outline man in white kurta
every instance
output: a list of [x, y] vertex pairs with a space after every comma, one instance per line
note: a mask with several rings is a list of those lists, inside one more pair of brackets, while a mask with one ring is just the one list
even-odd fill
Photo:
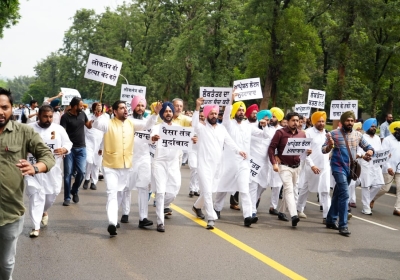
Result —
[[[112, 105], [114, 118], [110, 119], [99, 114], [93, 123], [93, 127], [104, 132], [104, 136], [103, 171], [106, 184], [107, 194], [108, 199], [106, 208], [109, 225], [107, 229], [111, 237], [118, 235], [116, 230], [118, 223], [118, 191], [122, 191], [126, 187], [130, 170], [132, 167], [132, 161], [135, 129], [134, 124], [128, 117], [128, 113], [126, 105], [124, 101], [119, 100]], [[151, 122], [156, 122], [156, 116], [152, 116], [149, 120], [151, 127]]]
[[330, 177], [331, 171], [329, 158], [329, 154], [322, 154], [321, 148], [325, 141], [326, 137], [325, 123], [327, 116], [325, 111], [316, 111], [311, 117], [313, 127], [308, 128], [305, 132], [307, 138], [312, 138], [311, 147], [310, 147], [313, 153], [305, 159], [305, 163], [304, 167], [301, 171], [299, 182], [299, 196], [297, 204], [297, 209], [299, 218], [307, 218], [304, 211], [308, 195], [311, 192], [319, 194], [320, 205], [322, 206], [323, 212], [322, 214], [323, 218], [323, 222], [325, 221], [331, 204], [331, 199], [329, 194], [330, 190]]
[[[193, 150], [189, 151], [189, 155], [188, 162], [190, 170], [190, 178], [189, 193], [189, 197], [198, 196], [199, 196], [199, 189], [198, 162], [197, 155], [198, 151], [198, 147], [197, 143], [192, 145], [192, 149]], [[205, 120], [204, 113], [201, 111], [199, 114], [199, 120], [202, 122], [206, 121]], [[194, 133], [197, 134], [196, 127]]]
[[[242, 208], [245, 226], [249, 226], [258, 221], [258, 217], [252, 217], [252, 207], [249, 189], [250, 159], [244, 159], [234, 151], [227, 147], [224, 150], [224, 160], [222, 164], [223, 168], [221, 179], [218, 186], [218, 192], [216, 196], [214, 207], [218, 214], [223, 208], [224, 202], [226, 194], [239, 191], [242, 203]], [[246, 155], [250, 155], [250, 144], [252, 135], [266, 138], [270, 137], [268, 129], [262, 130], [257, 128], [243, 121], [246, 108], [243, 102], [239, 101], [234, 104], [226, 106], [223, 118], [223, 123], [233, 140]], [[233, 94], [231, 101], [235, 98], [235, 94]]]
[[[36, 174], [35, 176], [25, 176], [26, 189], [26, 193], [29, 198], [29, 211], [32, 222], [34, 226], [30, 234], [30, 237], [35, 237], [39, 236], [40, 225], [46, 226], [48, 222], [48, 216], [47, 212], [54, 202], [62, 187], [62, 173], [61, 164], [63, 160], [63, 155], [68, 153], [72, 149], [72, 144], [64, 128], [57, 124], [52, 123], [53, 111], [52, 107], [49, 105], [43, 105], [38, 112], [38, 121], [30, 124], [29, 125], [38, 133], [54, 154], [56, 160], [56, 164], [49, 172]], [[35, 159], [30, 153], [27, 160], [33, 164], [35, 163]]]
[[198, 151], [197, 155], [198, 163], [198, 169], [200, 188], [200, 195], [192, 208], [192, 209], [198, 218], [204, 218], [201, 209], [204, 208], [207, 218], [207, 229], [213, 229], [215, 222], [218, 218], [213, 208], [212, 193], [215, 192], [222, 174], [220, 169], [221, 165], [224, 146], [237, 154], [239, 154], [243, 157], [247, 157], [244, 152], [240, 152], [239, 148], [234, 142], [223, 125], [217, 123], [217, 119], [219, 111], [218, 105], [208, 105], [204, 107], [204, 114], [206, 117], [206, 121], [202, 124], [198, 118], [200, 106], [203, 102], [203, 97], [196, 100], [196, 110], [193, 115], [192, 125], [196, 129], [198, 136]]
[[[361, 212], [366, 215], [372, 215], [372, 212], [370, 206], [371, 201], [379, 191], [381, 187], [385, 185], [381, 167], [378, 165], [374, 165], [372, 160], [368, 157], [365, 156], [365, 152], [359, 147], [357, 149], [357, 156], [361, 165], [361, 173], [359, 178], [361, 185], [362, 200], [363, 208]], [[377, 126], [377, 121], [374, 117], [366, 120], [363, 124], [363, 130], [365, 131], [365, 135], [364, 139], [373, 147], [376, 153], [382, 150], [382, 143], [379, 136], [375, 134]]]

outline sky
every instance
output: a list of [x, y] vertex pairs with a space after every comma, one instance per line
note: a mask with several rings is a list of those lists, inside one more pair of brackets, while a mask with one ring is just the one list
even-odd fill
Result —
[[97, 13], [101, 13], [105, 11], [105, 7], [109, 7], [113, 9], [122, 4], [123, 0], [24, 0], [20, 0], [20, 12], [21, 18], [18, 24], [9, 29], [5, 29], [3, 38], [0, 41], [0, 77], [12, 79], [13, 77], [23, 75], [34, 76], [35, 74], [33, 67], [40, 61], [46, 58], [50, 53], [58, 50], [62, 45], [64, 33], [72, 24], [72, 18], [77, 10], [84, 8], [89, 9], [94, 9]]

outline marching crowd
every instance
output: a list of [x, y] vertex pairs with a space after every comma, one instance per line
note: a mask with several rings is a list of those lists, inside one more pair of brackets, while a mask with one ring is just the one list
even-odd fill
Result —
[[[155, 102], [150, 105], [151, 115], [146, 114], [147, 101], [143, 96], [135, 96], [131, 102], [131, 115], [124, 101], [116, 101], [112, 106], [112, 116], [104, 112], [102, 104], [95, 102], [91, 107], [91, 114], [85, 114], [82, 98], [74, 97], [64, 114], [60, 114], [60, 95], [50, 98], [40, 107], [33, 101], [29, 110], [25, 111], [26, 125], [12, 120], [13, 98], [10, 91], [0, 88], [0, 238], [2, 245], [0, 251], [0, 279], [10, 279], [14, 267], [17, 241], [23, 227], [25, 210], [23, 196], [24, 192], [29, 198], [29, 213], [33, 226], [30, 237], [39, 236], [41, 226], [47, 226], [49, 219], [48, 211], [64, 185], [64, 207], [79, 202], [79, 188], [96, 190], [100, 169], [106, 182], [108, 229], [110, 236], [115, 236], [121, 223], [129, 222], [132, 189], [138, 190], [139, 228], [152, 226], [154, 222], [148, 219], [148, 207], [149, 193], [155, 193], [156, 227], [158, 232], [165, 232], [165, 217], [172, 214], [171, 205], [181, 187], [181, 165], [188, 159], [190, 170], [189, 197], [197, 196], [192, 208], [196, 217], [207, 220], [207, 229], [213, 229], [217, 220], [221, 218], [226, 196], [230, 194], [230, 207], [243, 212], [244, 226], [249, 227], [258, 221], [257, 209], [264, 191], [270, 189], [269, 213], [296, 228], [301, 219], [306, 219], [305, 206], [309, 192], [318, 194], [323, 223], [327, 228], [337, 230], [342, 235], [349, 236], [348, 221], [351, 217], [350, 207], [355, 207], [355, 185], [361, 184], [363, 214], [371, 215], [375, 201], [390, 189], [394, 181], [397, 187], [397, 197], [393, 214], [400, 217], [400, 179], [399, 174], [400, 152], [400, 123], [388, 115], [380, 128], [380, 136], [376, 135], [378, 123], [374, 118], [364, 121], [359, 130], [355, 129], [356, 115], [351, 111], [342, 114], [338, 128], [328, 132], [325, 128], [327, 116], [324, 111], [317, 111], [307, 120], [294, 111], [285, 115], [280, 108], [275, 107], [260, 111], [255, 103], [247, 108], [242, 101], [234, 102], [235, 94], [222, 113], [218, 105], [203, 105], [203, 98], [197, 99], [195, 111], [183, 115], [183, 101], [177, 98], [169, 102]], [[189, 152], [158, 146], [160, 126], [187, 126], [194, 128], [193, 147]], [[302, 155], [285, 155], [284, 151], [290, 138], [312, 138], [311, 145]], [[389, 158], [382, 166], [372, 163], [376, 151], [390, 150]], [[135, 136], [139, 131], [148, 134], [147, 141]], [[251, 171], [255, 164], [253, 159], [257, 159], [258, 175]], [[119, 208], [122, 215], [118, 218]]]

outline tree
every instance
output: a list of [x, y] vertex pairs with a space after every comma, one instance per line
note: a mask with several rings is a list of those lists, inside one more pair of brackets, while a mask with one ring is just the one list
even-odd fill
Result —
[[25, 92], [29, 91], [29, 87], [33, 82], [34, 84], [35, 79], [34, 77], [24, 76], [19, 76], [7, 81], [8, 82], [8, 87], [10, 88], [14, 98], [15, 102], [20, 102]]
[[19, 0], [4, 0], [0, 1], [0, 38], [4, 37], [3, 36], [3, 32], [4, 28], [9, 28], [13, 25], [17, 24], [19, 19], [20, 19], [19, 8]]

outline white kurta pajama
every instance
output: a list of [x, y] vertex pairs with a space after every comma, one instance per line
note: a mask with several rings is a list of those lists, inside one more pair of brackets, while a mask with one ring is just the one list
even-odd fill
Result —
[[[323, 207], [323, 218], [326, 218], [328, 212], [331, 204], [331, 199], [329, 194], [330, 190], [331, 172], [329, 157], [329, 154], [323, 154], [321, 148], [325, 141], [326, 137], [326, 130], [320, 131], [314, 127], [310, 127], [305, 132], [307, 138], [312, 138], [311, 146], [312, 154], [305, 158], [304, 166], [301, 170], [299, 182], [299, 196], [297, 204], [297, 209], [299, 212], [303, 212], [306, 204], [309, 192], [318, 193], [320, 202]], [[319, 175], [314, 173], [310, 167], [316, 166], [320, 171]]]
[[192, 145], [192, 149], [193, 150], [189, 151], [189, 155], [188, 162], [190, 170], [190, 180], [189, 191], [196, 192], [200, 191], [199, 190], [199, 186], [198, 169], [198, 159], [197, 157], [198, 147], [197, 143]]
[[216, 211], [222, 211], [226, 194], [238, 191], [240, 192], [244, 219], [252, 216], [252, 206], [249, 190], [250, 160], [249, 162], [251, 137], [254, 136], [266, 138], [270, 137], [268, 129], [261, 130], [254, 126], [242, 121], [240, 125], [235, 119], [230, 120], [230, 116], [232, 109], [232, 105], [228, 105], [225, 109], [223, 119], [223, 124], [231, 137], [241, 151], [245, 152], [247, 156], [245, 160], [238, 154], [229, 147], [224, 148], [223, 156], [225, 157], [222, 165], [223, 169], [221, 179], [219, 183], [214, 206]]
[[[26, 193], [29, 198], [29, 212], [35, 230], [40, 229], [40, 224], [43, 213], [48, 211], [47, 210], [51, 207], [60, 191], [62, 186], [62, 172], [61, 165], [63, 160], [63, 156], [55, 156], [56, 164], [49, 172], [36, 174], [33, 176], [25, 176]], [[52, 123], [49, 128], [43, 128], [39, 126], [37, 122], [28, 124], [37, 132], [52, 151], [59, 148], [64, 148], [69, 152], [73, 145], [68, 136], [64, 128], [57, 124]], [[28, 156], [28, 161], [32, 162], [30, 158]]]
[[[164, 225], [164, 208], [168, 208], [169, 206], [174, 200], [180, 189], [181, 185], [180, 158], [179, 158], [182, 153], [181, 150], [167, 148], [163, 147], [161, 143], [157, 143], [157, 146], [152, 164], [151, 181], [152, 190], [157, 193], [156, 194], [155, 202], [156, 200], [157, 225]], [[159, 134], [160, 125], [155, 125], [152, 131], [152, 136]], [[171, 125], [177, 125], [175, 122]]]
[[216, 192], [222, 174], [221, 170], [223, 158], [223, 153], [224, 145], [236, 154], [240, 152], [239, 147], [234, 142], [223, 125], [219, 124], [213, 126], [206, 121], [206, 125], [204, 125], [198, 121], [199, 111], [194, 111], [192, 124], [198, 133], [197, 152], [197, 161], [200, 191], [200, 195], [194, 205], [194, 207], [198, 209], [204, 208], [206, 215], [206, 219], [212, 221], [217, 220], [217, 216], [213, 208], [212, 193]]
[[[87, 162], [86, 167], [85, 180], [92, 180], [92, 183], [96, 185], [98, 181], [99, 175], [99, 170], [101, 166], [102, 159], [102, 155], [98, 155], [98, 151], [102, 149], [102, 144], [104, 133], [96, 128], [88, 129], [84, 127], [85, 134], [86, 152], [86, 160]], [[90, 115], [88, 120], [95, 120], [95, 116]]]

